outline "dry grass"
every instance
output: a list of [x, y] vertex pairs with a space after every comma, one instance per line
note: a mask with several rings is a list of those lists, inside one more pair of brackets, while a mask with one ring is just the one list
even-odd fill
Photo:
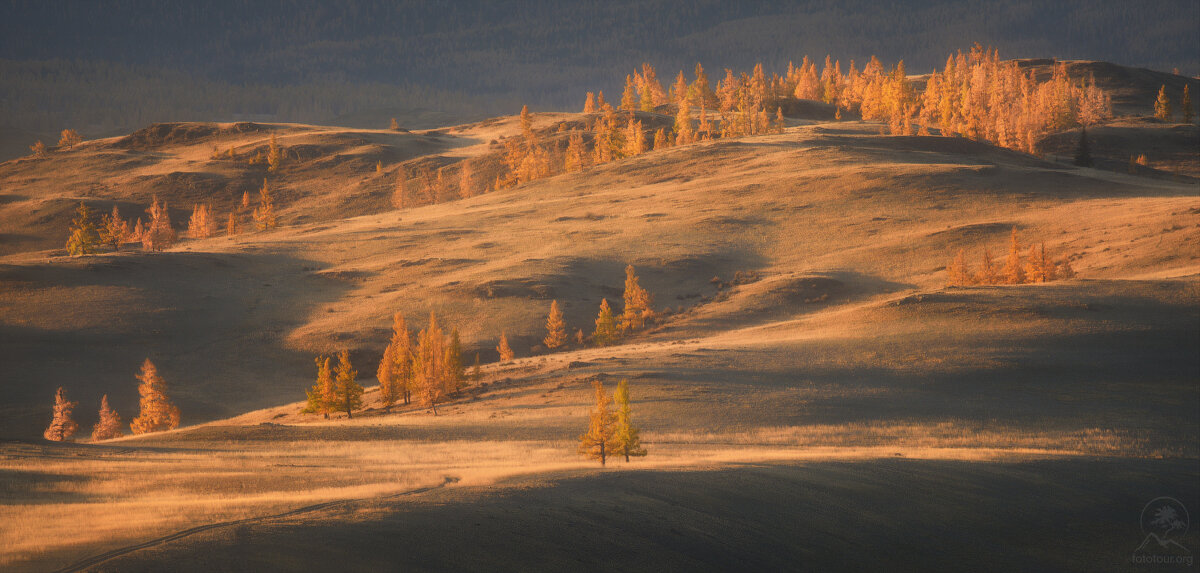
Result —
[[[377, 195], [373, 153], [479, 155], [496, 136], [516, 132], [510, 120], [436, 137], [304, 126], [279, 127], [283, 144], [324, 146], [343, 163], [286, 168], [279, 174], [284, 225], [278, 231], [187, 242], [162, 255], [132, 252], [77, 259], [20, 247], [0, 260], [0, 362], [37, 384], [21, 384], [0, 407], [0, 433], [35, 438], [54, 387], [65, 381], [85, 429], [103, 392], [128, 420], [136, 402], [134, 372], [147, 353], [154, 357], [189, 425], [177, 431], [80, 446], [0, 444], [0, 567], [40, 569], [200, 524], [264, 516], [330, 500], [370, 500], [455, 478], [486, 491], [512, 475], [595, 468], [576, 455], [573, 438], [584, 429], [591, 381], [630, 378], [636, 415], [652, 455], [623, 468], [693, 469], [771, 460], [875, 460], [893, 458], [1011, 462], [1044, 457], [1200, 458], [1195, 429], [1200, 339], [1200, 206], [1188, 184], [1057, 166], [1024, 156], [950, 139], [879, 137], [871, 124], [807, 124], [782, 134], [677, 148], [454, 203], [397, 212], [376, 212], [359, 202]], [[328, 420], [298, 413], [314, 355], [351, 347], [361, 379], [369, 380], [397, 309], [418, 326], [431, 310], [463, 336], [468, 364], [478, 349], [490, 363], [498, 334], [506, 329], [520, 358], [508, 365], [485, 365], [484, 380], [433, 416], [415, 406]], [[0, 166], [0, 181], [15, 197], [0, 205], [0, 222], [39, 241], [61, 241], [61, 223], [37, 210], [65, 208], [86, 192], [136, 204], [157, 188], [179, 207], [203, 193], [185, 186], [154, 188], [177, 172], [230, 175], [228, 165], [208, 164], [209, 141], [127, 153], [92, 143], [50, 175], [28, 162]], [[601, 296], [618, 301], [625, 263], [634, 263], [665, 316], [663, 324], [621, 346], [533, 356], [551, 298], [560, 301], [570, 327], [590, 327]], [[1082, 279], [1053, 284], [943, 289], [943, 264], [956, 249], [1001, 245], [1013, 226], [1071, 257]], [[259, 133], [220, 143], [253, 147], [267, 137]], [[717, 289], [741, 271], [759, 279]], [[361, 159], [370, 174], [351, 169]]]

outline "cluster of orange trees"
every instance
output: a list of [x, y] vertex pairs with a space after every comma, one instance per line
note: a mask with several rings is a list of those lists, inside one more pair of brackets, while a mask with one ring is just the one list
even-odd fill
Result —
[[[1111, 97], [1090, 78], [1075, 80], [1068, 77], [1065, 64], [1056, 65], [1048, 78], [1039, 78], [1034, 70], [1024, 72], [1016, 61], [1001, 61], [997, 50], [976, 45], [969, 52], [950, 55], [944, 68], [915, 83], [907, 74], [903, 60], [888, 70], [875, 56], [859, 69], [853, 60], [846, 69], [827, 55], [823, 67], [805, 57], [799, 66], [790, 63], [785, 74], [767, 74], [760, 63], [749, 73], [730, 70], [713, 86], [700, 63], [690, 81], [682, 70], [669, 88], [664, 88], [650, 63], [626, 76], [621, 101], [614, 107], [601, 92], [587, 92], [583, 109], [586, 116], [582, 129], [560, 123], [559, 132], [568, 131], [565, 148], [534, 131], [528, 107], [521, 109], [521, 135], [504, 139], [504, 160], [499, 173], [491, 181], [477, 181], [468, 163], [461, 161], [458, 167], [425, 168], [411, 178], [401, 171], [392, 202], [398, 208], [464, 198], [673, 146], [714, 139], [782, 132], [785, 126], [783, 109], [796, 100], [814, 100], [833, 105], [839, 120], [843, 112], [857, 113], [864, 119], [884, 122], [893, 135], [930, 135], [935, 130], [943, 136], [961, 136], [1035, 154], [1038, 142], [1044, 135], [1082, 125], [1092, 125], [1111, 115]], [[674, 114], [672, 128], [647, 129], [652, 114]]]
[[[1173, 102], [1167, 94], [1165, 85], [1162, 85], [1154, 103], [1154, 114], [1156, 118], [1165, 121], [1171, 121], [1173, 117], [1175, 107]], [[1180, 106], [1183, 122], [1191, 124], [1195, 114], [1191, 99], [1189, 85], [1185, 84], [1181, 97]]]
[[[377, 377], [380, 383], [380, 400], [384, 407], [389, 408], [397, 401], [407, 405], [415, 399], [422, 405], [431, 408], [436, 416], [438, 404], [461, 390], [465, 383], [465, 376], [461, 342], [457, 328], [451, 329], [448, 336], [439, 325], [435, 314], [431, 312], [427, 326], [418, 332], [414, 341], [401, 312], [394, 315], [392, 336], [377, 370]], [[478, 354], [475, 365], [478, 370]]]
[[[415, 342], [401, 312], [393, 316], [393, 333], [375, 374], [380, 383], [379, 402], [388, 409], [398, 402], [405, 404], [416, 402], [437, 412], [437, 404], [461, 390], [465, 382], [465, 375], [460, 338], [456, 328], [447, 336], [439, 325], [435, 314], [431, 313], [428, 326], [417, 334]], [[343, 411], [351, 418], [354, 410], [363, 408], [363, 388], [356, 382], [357, 372], [353, 368], [348, 351], [344, 350], [339, 354], [337, 368], [330, 369], [331, 358], [322, 356], [315, 358], [318, 372], [316, 383], [307, 393], [308, 401], [303, 413], [322, 413], [326, 419], [331, 412]], [[478, 354], [475, 369], [478, 377]]]
[[[131, 421], [130, 426], [133, 435], [173, 429], [180, 424], [180, 410], [170, 402], [166, 395], [166, 383], [159, 374], [154, 364], [147, 358], [144, 362], [140, 373], [137, 377], [139, 381], [140, 414]], [[78, 430], [78, 425], [71, 416], [77, 402], [68, 401], [64, 387], [58, 387], [51, 422], [43, 434], [46, 439], [54, 441], [65, 441], [71, 439]], [[98, 421], [94, 426], [91, 436], [93, 440], [113, 439], [123, 435], [121, 418], [115, 409], [111, 408], [105, 394], [101, 402]]]
[[[73, 256], [95, 254], [105, 245], [116, 251], [125, 243], [140, 243], [145, 250], [160, 251], [170, 247], [179, 239], [172, 224], [166, 202], [160, 202], [156, 195], [147, 211], [150, 220], [145, 225], [140, 217], [131, 228], [129, 221], [123, 219], [118, 206], [114, 205], [110, 214], [103, 215], [98, 226], [89, 207], [81, 202], [72, 223], [66, 246], [68, 253]], [[266, 180], [259, 192], [259, 203], [251, 212], [249, 191], [244, 192], [240, 206], [230, 210], [226, 225], [226, 232], [231, 236], [242, 232], [244, 215], [248, 210], [258, 230], [276, 228], [277, 222], [274, 199]], [[189, 221], [187, 235], [194, 239], [202, 239], [214, 236], [218, 233], [218, 224], [209, 204], [195, 204]]]
[[[80, 144], [83, 140], [81, 135], [75, 129], [64, 129], [61, 133], [57, 148], [63, 151], [69, 150]], [[45, 158], [49, 153], [47, 146], [39, 140], [29, 147], [35, 158]]]
[[[589, 341], [596, 346], [606, 346], [618, 343], [623, 336], [646, 327], [657, 316], [652, 307], [654, 297], [640, 285], [639, 279], [633, 266], [627, 264], [624, 294], [624, 307], [619, 316], [615, 313], [606, 298], [602, 299], [592, 335], [585, 335], [582, 329], [577, 329], [573, 337], [576, 345], [582, 347]], [[543, 340], [544, 345], [551, 350], [563, 348], [572, 340], [557, 301], [552, 301], [546, 324], [547, 334]]]
[[[626, 463], [633, 457], [647, 456], [647, 452], [641, 443], [639, 429], [632, 422], [630, 399], [627, 380], [623, 379], [619, 382], [613, 397], [609, 397], [604, 390], [602, 383], [598, 380], [593, 383], [595, 394], [595, 404], [589, 418], [589, 424], [586, 432], [580, 436], [579, 452], [588, 458], [598, 460], [604, 466], [609, 457], [624, 456]], [[611, 406], [615, 399], [617, 406], [616, 412], [612, 410]]]
[[1058, 259], [1048, 255], [1044, 243], [1034, 246], [1030, 246], [1026, 254], [1021, 245], [1014, 227], [1011, 236], [1009, 250], [1003, 266], [998, 265], [989, 248], [984, 250], [979, 270], [973, 270], [967, 262], [965, 250], [961, 249], [947, 266], [947, 286], [953, 286], [1010, 284], [1039, 283], [1075, 277], [1075, 272], [1066, 258]]
[[[461, 340], [457, 329], [443, 330], [435, 314], [430, 314], [428, 325], [413, 337], [401, 312], [393, 316], [392, 335], [378, 366], [376, 376], [380, 383], [379, 400], [382, 406], [389, 409], [397, 403], [407, 405], [414, 402], [437, 413], [437, 405], [460, 392], [467, 382]], [[644, 328], [657, 316], [652, 308], [653, 296], [641, 286], [633, 265], [627, 265], [623, 310], [618, 316], [605, 299], [602, 300], [593, 333], [589, 336], [577, 328], [573, 339], [581, 347], [589, 342], [599, 347], [614, 344], [627, 334]], [[351, 417], [354, 410], [361, 409], [363, 389], [356, 381], [357, 372], [353, 368], [348, 351], [338, 354], [338, 365], [331, 370], [331, 357], [316, 357], [317, 381], [307, 393], [308, 403], [303, 412], [323, 414], [327, 418], [331, 412], [343, 411]], [[564, 349], [572, 340], [558, 302], [553, 300], [547, 320], [547, 333], [543, 341], [548, 350]], [[496, 350], [502, 363], [514, 360], [515, 354], [508, 342], [507, 333], [501, 333]], [[477, 352], [471, 378], [479, 380], [480, 357]]]
[[[1111, 114], [1111, 97], [1096, 85], [1093, 78], [1075, 82], [1067, 76], [1065, 65], [1056, 66], [1050, 78], [1040, 81], [1033, 71], [1023, 72], [1016, 61], [1001, 62], [997, 51], [976, 45], [970, 52], [950, 55], [944, 68], [931, 74], [920, 91], [909, 78], [902, 60], [888, 71], [874, 56], [859, 70], [853, 60], [844, 72], [840, 62], [827, 56], [821, 71], [806, 56], [798, 67], [790, 63], [785, 74], [768, 76], [758, 64], [750, 74], [728, 71], [713, 91], [701, 66], [697, 65], [695, 79], [689, 84], [681, 71], [670, 91], [664, 93], [651, 72], [628, 76], [621, 109], [653, 110], [664, 104], [673, 104], [677, 112], [675, 131], [677, 142], [688, 142], [692, 131], [690, 110], [701, 109], [701, 124], [707, 123], [706, 110], [715, 108], [719, 115], [720, 130], [699, 129], [710, 137], [733, 137], [767, 132], [782, 127], [782, 103], [788, 99], [813, 100], [835, 105], [840, 119], [842, 110], [859, 113], [863, 119], [887, 122], [892, 134], [929, 134], [934, 127], [943, 135], [958, 135], [1032, 153], [1042, 135], [1080, 125], [1092, 125]], [[589, 92], [585, 112], [593, 111], [593, 96]], [[776, 109], [777, 124], [770, 121], [770, 109]], [[653, 71], [647, 64], [642, 70]]]
[[362, 407], [363, 388], [356, 382], [357, 374], [350, 360], [348, 351], [344, 350], [338, 354], [338, 365], [332, 373], [330, 367], [331, 358], [319, 355], [315, 360], [318, 371], [317, 380], [312, 389], [307, 392], [308, 403], [302, 411], [308, 413], [322, 413], [326, 419], [332, 411], [345, 411], [351, 419], [353, 411]]

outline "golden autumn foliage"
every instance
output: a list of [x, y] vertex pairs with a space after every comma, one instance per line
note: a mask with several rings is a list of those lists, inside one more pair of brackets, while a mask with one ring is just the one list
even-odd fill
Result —
[[[736, 137], [781, 132], [786, 125], [781, 102], [787, 98], [815, 100], [833, 105], [838, 120], [844, 111], [857, 111], [863, 119], [883, 122], [886, 131], [896, 135], [931, 135], [935, 129], [942, 135], [967, 137], [1034, 154], [1039, 139], [1047, 133], [1096, 124], [1111, 115], [1111, 98], [1089, 77], [1078, 81], [1068, 78], [1065, 65], [1055, 66], [1049, 79], [1043, 80], [1022, 71], [1016, 61], [1001, 61], [997, 51], [976, 45], [971, 51], [950, 56], [944, 68], [931, 74], [923, 90], [913, 87], [902, 60], [888, 70], [873, 56], [860, 70], [852, 60], [844, 72], [841, 62], [826, 55], [823, 67], [805, 57], [799, 66], [789, 64], [786, 75], [767, 75], [758, 63], [751, 72], [737, 74], [728, 69], [714, 91], [701, 65], [697, 64], [694, 81], [689, 85], [681, 70], [668, 95], [661, 98], [645, 95], [655, 92], [644, 80], [648, 66], [626, 78], [621, 110], [633, 110], [632, 94], [641, 94], [638, 109], [649, 112], [648, 100], [655, 105], [673, 104], [676, 120], [671, 139], [677, 144], [719, 137]], [[710, 127], [705, 114], [710, 107], [719, 113], [719, 127]], [[590, 99], [585, 109], [590, 113], [604, 110], [604, 104]], [[690, 110], [701, 109], [701, 126], [694, 130]], [[598, 148], [595, 154], [598, 163], [617, 159]]]
[[640, 286], [639, 279], [632, 265], [627, 265], [625, 270], [626, 276], [624, 291], [624, 307], [620, 319], [620, 330], [624, 332], [642, 329], [653, 316], [652, 304], [653, 298], [651, 294]]
[[605, 465], [607, 458], [612, 455], [617, 445], [615, 432], [616, 426], [616, 419], [611, 408], [612, 400], [605, 392], [601, 382], [597, 380], [593, 382], [595, 400], [586, 432], [580, 436], [579, 453], [590, 459], [600, 460], [601, 466]]
[[30, 146], [30, 150], [32, 154], [35, 158], [45, 158], [48, 154], [47, 147], [40, 139]]
[[567, 335], [563, 315], [559, 307], [557, 300], [552, 302], [546, 324], [547, 334], [543, 341], [546, 347], [553, 350], [561, 347], [565, 345], [567, 341]]
[[653, 146], [653, 150], [658, 151], [670, 147], [665, 129], [661, 128], [655, 131]]
[[967, 266], [965, 250], [961, 248], [947, 267], [947, 286], [958, 285], [964, 285], [971, 284], [972, 280], [972, 275]]
[[598, 346], [606, 346], [614, 344], [619, 340], [620, 335], [617, 322], [610, 307], [605, 297], [602, 301], [595, 323], [595, 329], [592, 336], [593, 343]]
[[1022, 263], [1022, 256], [1021, 247], [1015, 227], [1013, 228], [1010, 240], [1009, 251], [1004, 266], [1001, 271], [1001, 277], [1004, 282], [1008, 284], [1021, 284], [1025, 282], [1025, 278], [1024, 267]]
[[231, 211], [228, 215], [226, 227], [226, 232], [228, 236], [235, 236], [241, 232], [241, 224], [238, 216], [235, 211]]
[[121, 437], [124, 435], [121, 428], [122, 422], [119, 415], [109, 404], [107, 395], [103, 395], [101, 405], [98, 415], [98, 422], [94, 425], [91, 436], [93, 441], [106, 440]]
[[584, 142], [582, 134], [576, 133], [569, 136], [567, 149], [564, 158], [564, 172], [571, 172], [581, 170], [587, 166], [588, 154]]
[[119, 250], [121, 244], [130, 239], [131, 233], [128, 222], [121, 217], [118, 206], [114, 205], [111, 213], [102, 217], [100, 232], [101, 240], [110, 246], [115, 250]]
[[60, 139], [57, 146], [60, 150], [69, 150], [83, 142], [82, 136], [75, 129], [64, 129], [60, 135]]
[[141, 218], [139, 217], [136, 222], [130, 234], [129, 240], [133, 242], [142, 242], [142, 238], [146, 230], [144, 226]]
[[281, 166], [283, 159], [283, 152], [280, 146], [278, 145], [275, 134], [272, 134], [270, 138], [268, 152], [266, 160], [268, 165], [268, 171], [275, 172]]
[[160, 202], [156, 195], [147, 211], [150, 217], [149, 225], [139, 234], [144, 249], [154, 251], [160, 251], [170, 247], [176, 241], [176, 235], [171, 223], [168, 208], [165, 202]]
[[502, 332], [496, 349], [499, 355], [499, 359], [502, 363], [511, 361], [515, 358], [515, 354], [508, 342], [506, 332]]
[[202, 239], [211, 237], [216, 235], [217, 231], [217, 224], [211, 214], [210, 206], [206, 204], [195, 204], [189, 221], [188, 232], [189, 236], [194, 239]]
[[634, 86], [632, 75], [626, 75], [625, 84], [619, 109], [625, 111], [634, 111], [639, 109], [637, 90]]
[[686, 99], [681, 99], [678, 108], [675, 118], [675, 122], [673, 130], [675, 136], [674, 145], [684, 145], [692, 142], [694, 137], [694, 131], [692, 127], [689, 104]]
[[621, 127], [617, 113], [610, 108], [606, 110], [601, 118], [597, 119], [593, 128], [593, 162], [598, 165], [621, 159], [625, 156], [625, 132]]
[[1047, 282], [1075, 277], [1075, 273], [1068, 259], [1055, 259], [1047, 253], [1044, 243], [1029, 248], [1027, 252], [1023, 250], [1014, 227], [1011, 235], [1008, 255], [1002, 268], [997, 269], [991, 250], [984, 249], [979, 270], [973, 273], [966, 260], [967, 255], [965, 249], [960, 249], [946, 267], [947, 277], [946, 286], [1021, 284]]
[[1170, 121], [1173, 112], [1171, 102], [1166, 93], [1166, 86], [1162, 85], [1158, 93], [1154, 106], [1154, 114], [1156, 118], [1165, 121]]
[[458, 331], [455, 327], [451, 332], [448, 342], [445, 346], [443, 361], [443, 384], [448, 393], [455, 393], [461, 390], [465, 380], [465, 369], [462, 356], [461, 338]]
[[435, 314], [431, 312], [428, 326], [418, 333], [416, 348], [413, 354], [414, 385], [423, 405], [432, 409], [433, 413], [437, 415], [436, 407], [449, 393], [446, 381], [444, 364], [446, 343], [444, 334], [437, 322]]
[[329, 419], [329, 414], [336, 410], [336, 388], [330, 365], [331, 358], [319, 356], [314, 359], [318, 371], [316, 383], [307, 393], [307, 405], [301, 412], [308, 413], [321, 413], [325, 419]]
[[641, 445], [640, 430], [632, 422], [631, 406], [627, 379], [622, 379], [619, 383], [614, 395], [617, 410], [613, 436], [613, 445], [612, 454], [626, 457], [624, 461], [629, 462], [631, 457], [640, 457], [648, 455], [646, 449]]
[[336, 409], [347, 412], [347, 418], [352, 418], [353, 411], [362, 408], [362, 397], [364, 390], [356, 381], [357, 371], [353, 369], [348, 350], [342, 350], [338, 355], [338, 363], [334, 372], [336, 385], [335, 390], [335, 397]]
[[72, 221], [70, 232], [65, 248], [71, 256], [79, 256], [93, 254], [97, 252], [101, 237], [94, 223], [91, 210], [85, 203], [81, 202], [76, 210], [76, 216]]
[[179, 425], [180, 419], [180, 410], [170, 402], [166, 394], [166, 383], [159, 374], [155, 365], [147, 358], [143, 363], [141, 372], [137, 377], [140, 382], [138, 389], [140, 397], [139, 415], [133, 419], [130, 426], [134, 435], [173, 429]]
[[65, 441], [71, 438], [78, 429], [78, 425], [71, 417], [72, 412], [77, 403], [67, 400], [65, 389], [61, 386], [56, 390], [55, 401], [51, 422], [43, 434], [45, 439], [53, 441]]
[[262, 231], [275, 228], [277, 225], [277, 219], [273, 197], [267, 181], [265, 179], [263, 185], [259, 192], [259, 206], [255, 208], [252, 215], [258, 230]]
[[625, 139], [624, 156], [630, 157], [642, 154], [646, 151], [645, 138], [645, 134], [642, 122], [631, 117], [625, 129]]
[[393, 318], [393, 333], [377, 369], [377, 378], [380, 383], [379, 395], [381, 404], [386, 408], [390, 408], [398, 400], [407, 405], [410, 401], [412, 379], [411, 336], [402, 313], [397, 312]]

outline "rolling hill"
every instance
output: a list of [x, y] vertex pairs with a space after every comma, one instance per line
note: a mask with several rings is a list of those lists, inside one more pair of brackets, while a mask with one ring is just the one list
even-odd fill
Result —
[[[365, 569], [404, 562], [417, 569], [472, 568], [491, 562], [512, 569], [610, 568], [719, 569], [742, 560], [770, 570], [801, 560], [826, 569], [872, 568], [878, 560], [839, 561], [835, 556], [866, 546], [903, 552], [900, 569], [923, 569], [922, 554], [934, 550], [941, 565], [998, 562], [1002, 567], [1095, 570], [1123, 557], [1123, 515], [1159, 494], [1197, 501], [1200, 344], [1200, 201], [1190, 171], [1146, 176], [1073, 166], [959, 138], [886, 136], [871, 122], [792, 118], [784, 133], [683, 145], [474, 197], [397, 210], [388, 203], [398, 172], [472, 161], [483, 181], [498, 167], [504, 139], [521, 133], [516, 117], [411, 132], [265, 123], [174, 123], [0, 165], [0, 360], [8, 374], [0, 414], [3, 517], [21, 525], [0, 532], [13, 551], [0, 566], [151, 570], [165, 561], [198, 571], [244, 563]], [[349, 349], [362, 380], [371, 380], [396, 311], [419, 328], [431, 312], [461, 333], [469, 362], [479, 353], [484, 376], [434, 415], [414, 406], [382, 410], [368, 391], [368, 409], [350, 420], [299, 413], [315, 355]], [[181, 242], [163, 253], [131, 248], [74, 259], [61, 250], [72, 209], [82, 199], [103, 212], [118, 204], [127, 218], [160, 196], [178, 227], [197, 201], [225, 214], [269, 178], [281, 211], [279, 229]], [[136, 370], [146, 356], [157, 363], [185, 420], [182, 429], [99, 444], [50, 444], [32, 441], [43, 429], [55, 387], [66, 386], [85, 428], [104, 393], [127, 420], [136, 409]], [[585, 428], [591, 382], [629, 379], [650, 457], [617, 467], [644, 471], [600, 472], [574, 454], [576, 436]], [[619, 346], [548, 352], [540, 344], [551, 299], [562, 304], [569, 327], [590, 332], [601, 299], [619, 303], [627, 264], [634, 265], [662, 318]], [[947, 287], [945, 266], [960, 248], [975, 262], [986, 247], [1002, 258], [1012, 231], [1071, 263], [1078, 278], [1043, 284]], [[1022, 511], [1059, 512], [1083, 541], [1060, 551], [1061, 522], [1042, 516], [1021, 532]], [[277, 174], [246, 162], [274, 137], [287, 153]], [[582, 114], [538, 113], [533, 127], [551, 141]], [[589, 530], [620, 537], [629, 554], [571, 540]], [[1196, 138], [1194, 127], [1148, 125], [1137, 136], [1151, 142], [1161, 130], [1185, 130], [1183, 145]], [[313, 551], [331, 537], [354, 549], [350, 558]], [[505, 331], [519, 358], [499, 364], [494, 346]], [[922, 516], [917, 530], [895, 525], [908, 512]], [[519, 534], [525, 529], [547, 536], [543, 548]], [[669, 123], [670, 116], [644, 113], [644, 121]], [[484, 540], [460, 552], [473, 530]], [[663, 522], [621, 533], [658, 515]], [[1129, 552], [1141, 541], [1133, 520]], [[1172, 145], [1184, 165], [1196, 159]]]

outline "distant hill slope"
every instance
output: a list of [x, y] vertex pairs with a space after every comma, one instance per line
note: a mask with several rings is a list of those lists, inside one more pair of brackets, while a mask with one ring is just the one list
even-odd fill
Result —
[[973, 42], [997, 46], [1004, 58], [1041, 57], [1102, 60], [1192, 75], [1200, 73], [1200, 40], [1195, 33], [1200, 7], [1191, 0], [1171, 0], [1137, 4], [1113, 0], [1086, 3], [940, 0], [913, 4], [867, 0], [742, 1], [561, 3], [536, 0], [498, 3], [475, 0], [441, 4], [357, 0], [338, 3], [224, 0], [204, 9], [136, 0], [112, 0], [70, 6], [16, 0], [0, 5], [0, 121], [39, 134], [73, 127], [92, 138], [156, 122], [181, 120], [299, 122], [381, 128], [392, 115], [413, 122], [427, 111], [451, 114], [450, 124], [481, 116], [510, 113], [525, 102], [539, 109], [576, 109], [585, 89], [619, 95], [623, 76], [646, 60], [656, 65], [665, 81], [701, 61], [710, 71], [751, 68], [756, 61], [777, 72], [806, 55], [820, 61], [827, 53], [847, 64], [877, 55], [888, 64], [904, 58], [911, 72], [927, 72]]
[[[804, 123], [782, 134], [703, 143], [665, 150], [464, 200], [398, 211], [387, 203], [395, 171], [414, 162], [495, 161], [500, 138], [520, 132], [514, 117], [440, 130], [410, 133], [296, 125], [178, 124], [153, 126], [123, 138], [92, 141], [46, 160], [24, 159], [0, 165], [0, 217], [5, 255], [0, 260], [0, 361], [30, 383], [14, 385], [0, 411], [0, 436], [37, 436], [56, 385], [69, 385], [85, 420], [104, 392], [121, 412], [133, 411], [136, 368], [147, 355], [157, 362], [190, 424], [303, 397], [314, 354], [350, 348], [363, 378], [370, 377], [396, 310], [417, 324], [432, 311], [463, 334], [468, 359], [494, 360], [496, 339], [505, 330], [520, 356], [536, 351], [551, 298], [563, 303], [570, 326], [589, 331], [601, 297], [620, 302], [624, 265], [633, 263], [669, 318], [663, 334], [713, 336], [729, 328], [767, 327], [818, 310], [831, 313], [880, 298], [939, 289], [945, 282], [944, 265], [957, 249], [1003, 253], [1010, 229], [1064, 257], [1087, 279], [1169, 279], [1200, 274], [1200, 209], [1193, 184], [1070, 167], [955, 138], [879, 136], [877, 125], [858, 122]], [[118, 202], [128, 218], [144, 208], [154, 193], [170, 203], [175, 224], [182, 228], [190, 203], [210, 200], [219, 215], [261, 184], [265, 167], [246, 165], [244, 157], [266, 147], [272, 133], [289, 154], [273, 180], [283, 222], [278, 230], [183, 242], [165, 253], [129, 251], [79, 258], [62, 256], [69, 210], [81, 199], [103, 210]], [[552, 133], [557, 122], [579, 120], [579, 114], [536, 114], [534, 127]], [[214, 147], [234, 146], [241, 161], [209, 158]]]

